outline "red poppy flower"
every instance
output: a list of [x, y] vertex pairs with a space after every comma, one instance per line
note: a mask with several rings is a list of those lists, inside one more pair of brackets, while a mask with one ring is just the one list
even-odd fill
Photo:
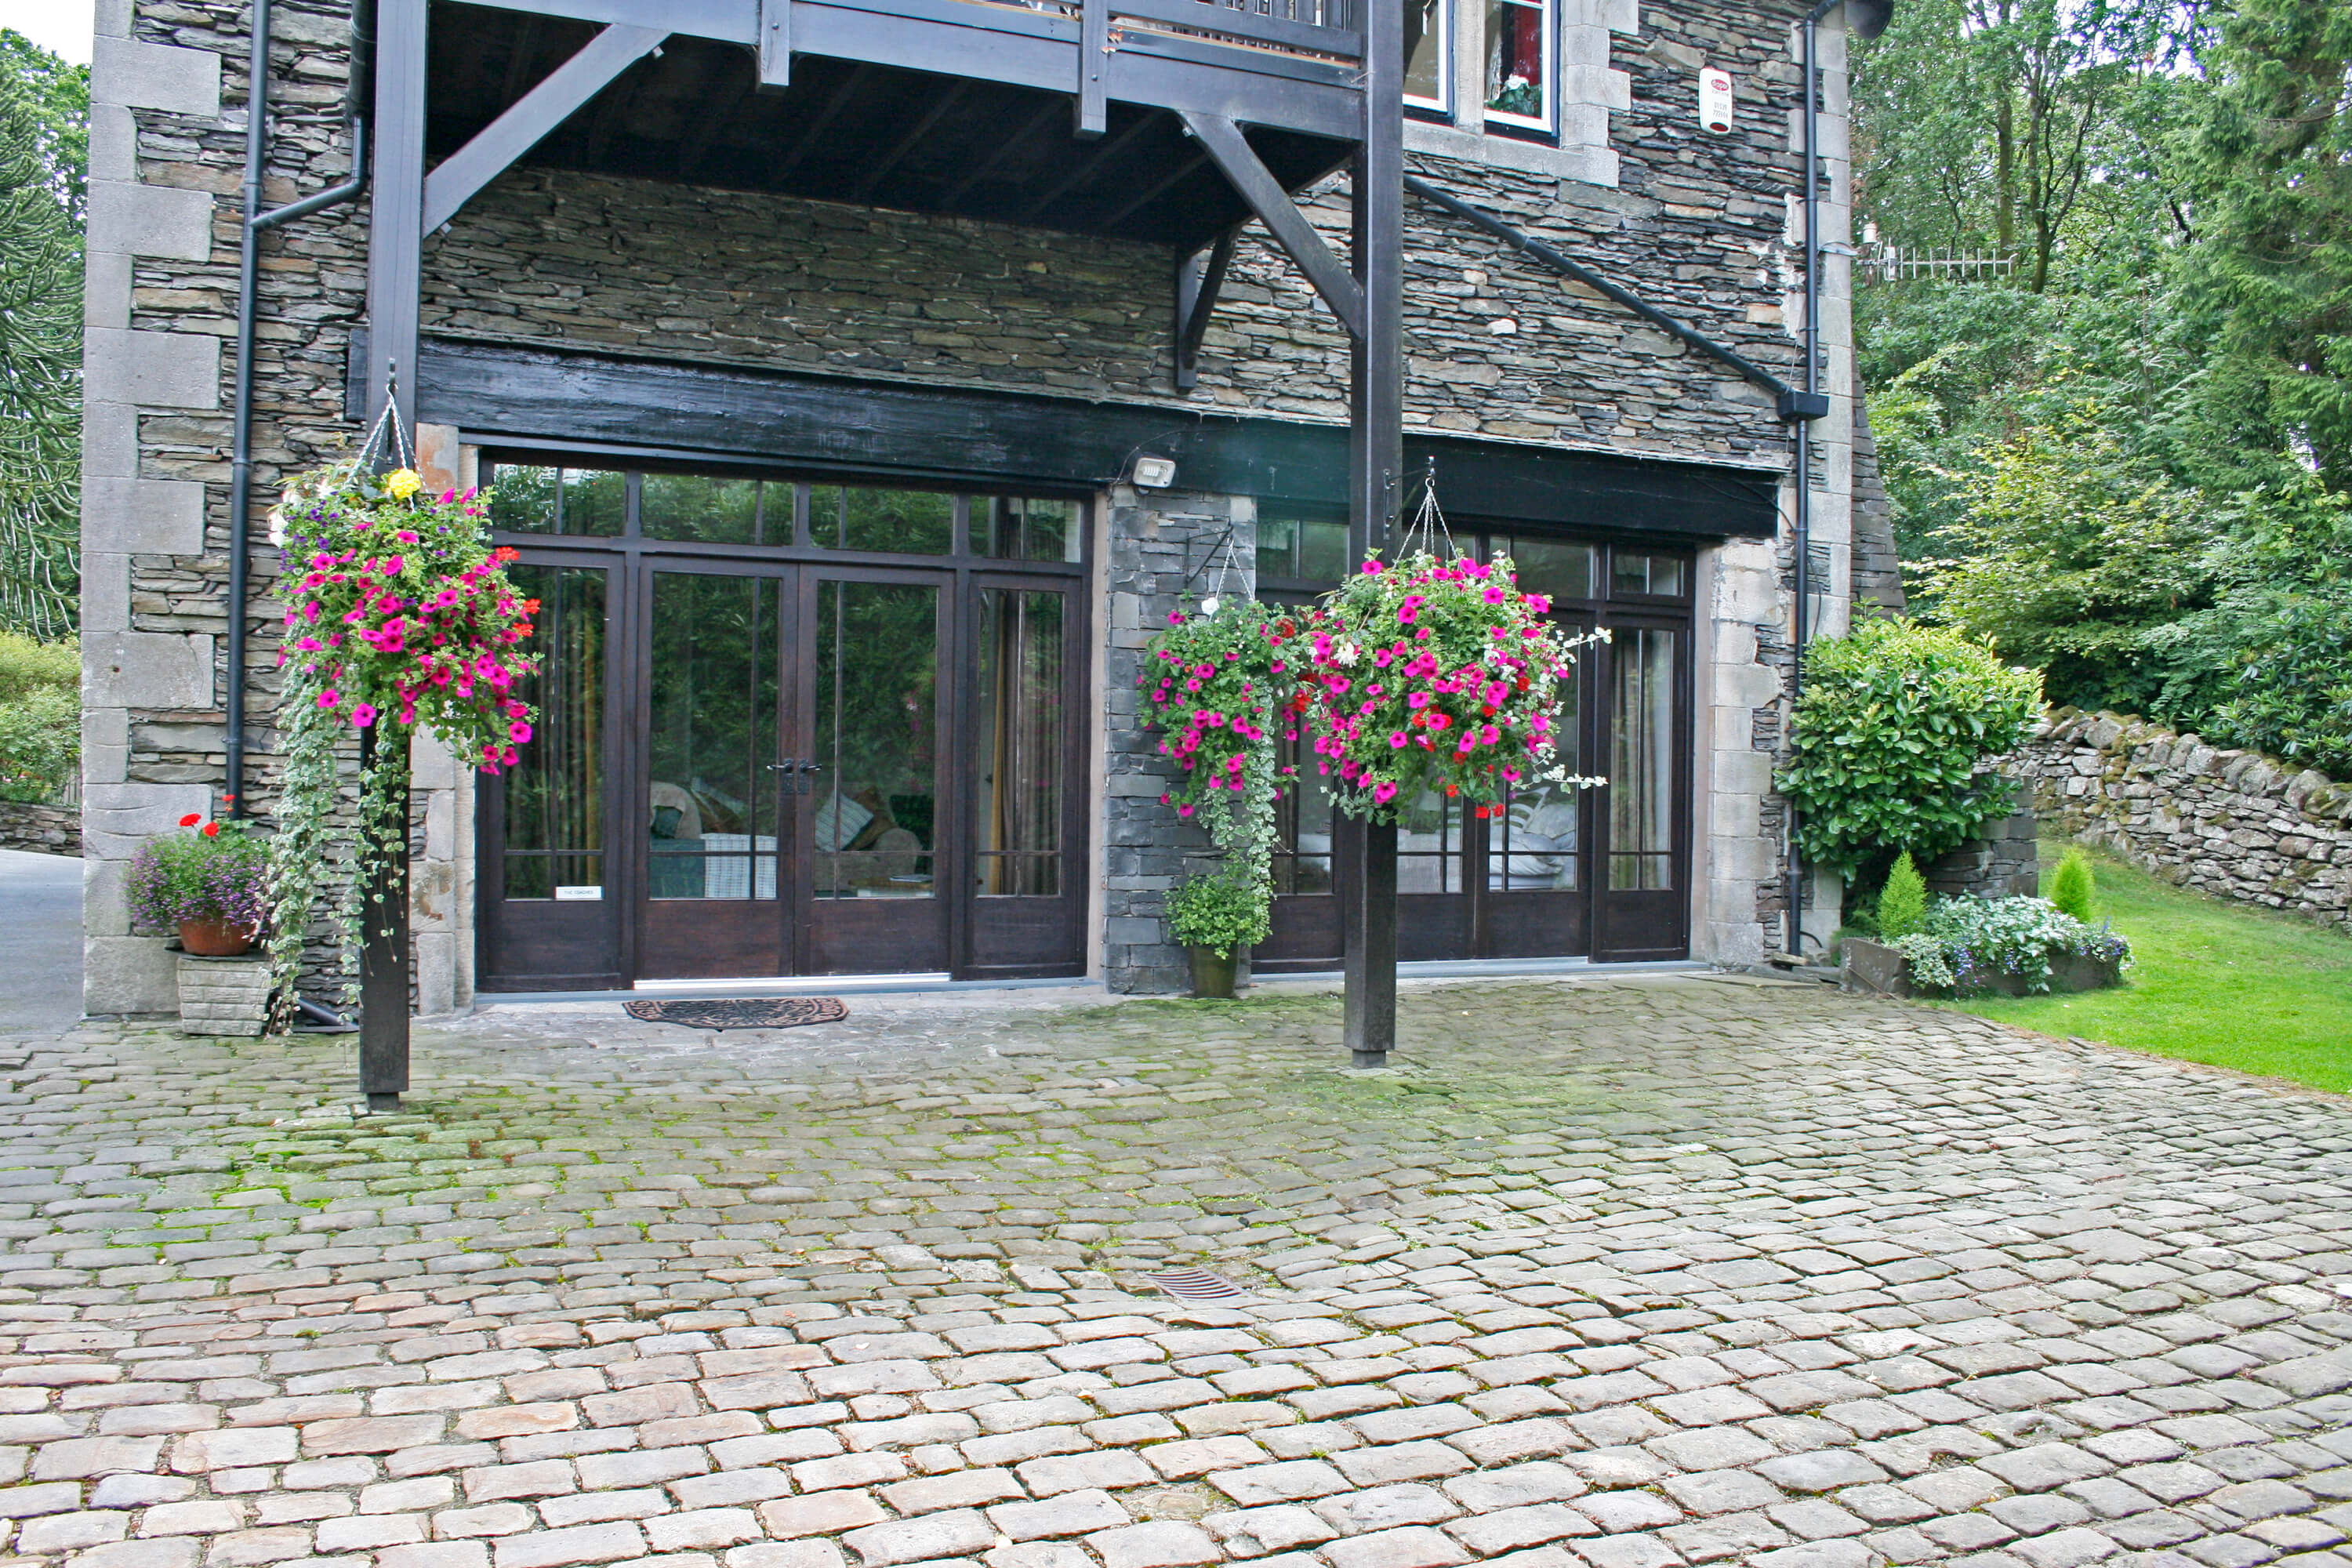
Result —
[[195, 826], [203, 819], [199, 814], [191, 813], [184, 816], [179, 820], [179, 826], [183, 827]]
[[204, 836], [209, 837], [216, 837], [220, 830], [219, 824], [215, 822], [207, 822], [203, 826], [201, 830]]

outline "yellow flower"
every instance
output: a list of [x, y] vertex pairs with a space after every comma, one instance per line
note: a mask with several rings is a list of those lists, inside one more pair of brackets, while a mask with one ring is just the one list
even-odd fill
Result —
[[420, 476], [412, 469], [401, 468], [390, 473], [385, 481], [385, 489], [394, 499], [406, 500], [415, 496], [423, 487]]

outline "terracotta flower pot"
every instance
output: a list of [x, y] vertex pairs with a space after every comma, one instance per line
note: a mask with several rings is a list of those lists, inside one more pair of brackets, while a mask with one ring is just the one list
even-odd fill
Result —
[[182, 921], [178, 927], [182, 946], [190, 954], [201, 957], [233, 957], [242, 955], [252, 947], [254, 937], [253, 930], [236, 928], [225, 921]]

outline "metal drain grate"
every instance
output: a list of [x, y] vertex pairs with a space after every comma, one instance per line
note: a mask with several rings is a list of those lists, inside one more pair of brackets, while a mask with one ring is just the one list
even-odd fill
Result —
[[1209, 1301], [1236, 1300], [1246, 1294], [1242, 1288], [1218, 1275], [1202, 1269], [1181, 1268], [1146, 1275], [1148, 1280], [1165, 1293], [1178, 1300], [1191, 1301]]

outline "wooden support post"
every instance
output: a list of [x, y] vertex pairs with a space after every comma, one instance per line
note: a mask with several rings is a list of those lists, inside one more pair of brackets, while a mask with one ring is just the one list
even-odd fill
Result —
[[361, 891], [362, 910], [360, 1076], [365, 1104], [370, 1111], [395, 1110], [409, 1086], [410, 943], [408, 881], [408, 774], [411, 742], [407, 732], [378, 724], [362, 733], [362, 771], [373, 764], [394, 768], [401, 782], [398, 820], [384, 826], [383, 842], [371, 842], [374, 829], [362, 818], [363, 858], [378, 864], [378, 873], [366, 878]]
[[[1361, 298], [1360, 327], [1350, 346], [1349, 543], [1359, 563], [1370, 550], [1390, 548], [1394, 539], [1402, 464], [1402, 344], [1403, 7], [1393, 0], [1373, 0], [1367, 7], [1363, 135], [1352, 174], [1352, 272]], [[1397, 830], [1393, 825], [1360, 824], [1349, 820], [1357, 869], [1343, 909], [1344, 954], [1343, 1037], [1356, 1068], [1381, 1068], [1396, 1038]]]
[[371, 426], [382, 410], [395, 365], [403, 428], [414, 431], [425, 170], [425, 132], [428, 0], [380, 0], [375, 78], [375, 160], [369, 236], [367, 416]]
[[[372, 425], [395, 385], [402, 427], [414, 433], [425, 183], [427, 0], [379, 0], [374, 131], [376, 153], [369, 246], [367, 408]], [[397, 887], [362, 887], [361, 1079], [370, 1110], [395, 1110], [409, 1080], [409, 950], [405, 868], [406, 831], [404, 813], [394, 854]], [[405, 776], [407, 740], [404, 732], [387, 743], [400, 747], [398, 762]], [[379, 726], [363, 736], [363, 749], [372, 749], [386, 732]]]
[[780, 91], [789, 87], [792, 58], [791, 9], [794, 0], [759, 0], [757, 81], [761, 90]]
[[1099, 136], [1107, 130], [1107, 67], [1111, 46], [1109, 39], [1109, 0], [1081, 0], [1078, 94], [1076, 108], [1076, 133], [1082, 138]]

